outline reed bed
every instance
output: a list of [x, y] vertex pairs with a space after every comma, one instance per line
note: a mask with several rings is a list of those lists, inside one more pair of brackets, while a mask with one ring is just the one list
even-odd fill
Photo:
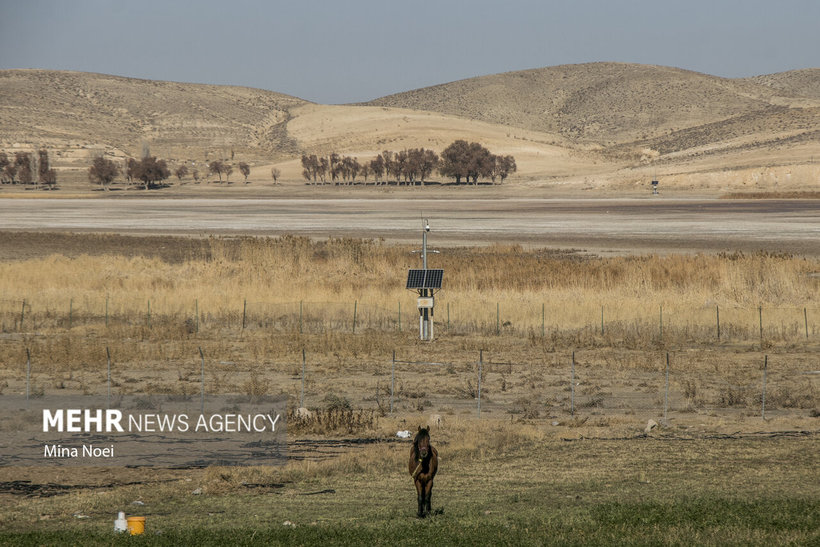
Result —
[[[171, 263], [158, 258], [112, 255], [68, 257], [59, 255], [0, 264], [0, 331], [15, 332], [119, 325], [164, 329], [169, 337], [179, 337], [204, 329], [260, 328], [303, 333], [412, 330], [418, 318], [413, 293], [404, 289], [407, 268], [419, 266], [409, 247], [368, 240], [338, 239], [320, 241], [288, 236], [279, 238], [212, 238], [187, 260]], [[820, 260], [776, 254], [660, 255], [600, 258], [579, 253], [495, 245], [490, 247], [447, 249], [434, 258], [434, 266], [445, 269], [443, 289], [438, 295], [435, 319], [440, 332], [464, 334], [536, 336], [585, 330], [661, 339], [676, 332], [681, 338], [715, 340], [722, 321], [723, 337], [750, 338], [761, 335], [776, 339], [816, 336], [820, 319]]]

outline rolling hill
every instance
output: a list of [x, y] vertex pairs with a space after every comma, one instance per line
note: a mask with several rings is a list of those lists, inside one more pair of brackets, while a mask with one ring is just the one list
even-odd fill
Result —
[[327, 154], [332, 151], [367, 158], [383, 150], [422, 146], [439, 151], [457, 137], [481, 142], [497, 153], [516, 155], [520, 169], [514, 180], [599, 179], [646, 178], [637, 172], [650, 166], [670, 175], [810, 164], [820, 155], [820, 69], [808, 69], [742, 79], [727, 79], [669, 67], [614, 63], [595, 63], [552, 67], [484, 76], [401, 93], [354, 105], [319, 105], [276, 92], [239, 87], [163, 82], [67, 71], [27, 70], [0, 70], [0, 151], [51, 149], [56, 167], [81, 178], [91, 156], [104, 153], [114, 157], [139, 156], [145, 149], [172, 162], [203, 161], [219, 157], [248, 161], [259, 169], [279, 164], [286, 178], [299, 179], [298, 157], [303, 153]]
[[[484, 76], [383, 97], [366, 104], [439, 112], [499, 124], [558, 134], [575, 142], [594, 142], [606, 146], [641, 143], [654, 146], [666, 153], [742, 135], [761, 134], [761, 138], [780, 132], [811, 133], [820, 126], [820, 70], [814, 69], [748, 79], [728, 79], [667, 67], [613, 63], [594, 63], [581, 65], [569, 65]], [[693, 143], [692, 135], [700, 139]]]

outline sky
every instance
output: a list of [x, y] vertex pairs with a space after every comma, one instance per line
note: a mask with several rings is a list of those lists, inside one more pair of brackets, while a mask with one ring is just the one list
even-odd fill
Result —
[[744, 77], [820, 66], [820, 0], [561, 0], [434, 0], [296, 0], [292, 1], [212, 0], [188, 1], [160, 0], [0, 0], [0, 69], [29, 68], [85, 71], [148, 79], [247, 86], [284, 93], [327, 105], [371, 100], [385, 95], [481, 75], [566, 64], [611, 61], [672, 66], [725, 77]]

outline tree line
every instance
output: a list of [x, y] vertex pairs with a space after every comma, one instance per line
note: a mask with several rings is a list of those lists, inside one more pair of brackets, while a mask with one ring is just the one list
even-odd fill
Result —
[[48, 151], [40, 148], [36, 156], [27, 152], [16, 152], [13, 159], [4, 152], [0, 152], [0, 181], [4, 184], [43, 184], [50, 188], [55, 187], [57, 180], [56, 170], [50, 167]]
[[456, 140], [443, 151], [440, 157], [434, 151], [421, 148], [408, 149], [397, 152], [386, 150], [369, 161], [361, 162], [355, 157], [343, 156], [333, 152], [328, 156], [302, 155], [301, 160], [303, 178], [310, 183], [317, 184], [333, 183], [338, 184], [350, 184], [361, 178], [366, 185], [370, 177], [376, 185], [394, 180], [400, 184], [424, 184], [436, 169], [441, 176], [454, 179], [456, 184], [469, 183], [477, 184], [479, 179], [503, 182], [509, 175], [517, 170], [514, 157], [510, 155], [501, 156], [493, 154], [479, 143]]
[[[425, 184], [436, 171], [440, 176], [452, 179], [456, 184], [469, 183], [478, 184], [479, 179], [502, 183], [518, 169], [513, 155], [496, 155], [479, 143], [456, 140], [438, 155], [432, 150], [421, 148], [406, 149], [398, 152], [386, 150], [367, 161], [361, 162], [356, 157], [344, 156], [334, 152], [327, 156], [302, 154], [301, 161], [303, 179], [314, 184], [353, 184], [362, 179], [366, 185], [370, 179], [377, 185], [394, 181], [399, 184]], [[120, 175], [124, 175], [128, 184], [140, 184], [146, 189], [162, 186], [173, 175], [181, 181], [190, 174], [196, 184], [201, 181], [201, 173], [195, 168], [189, 171], [188, 165], [181, 165], [172, 171], [165, 160], [152, 156], [146, 148], [142, 159], [128, 158], [120, 163], [102, 156], [95, 157], [88, 171], [89, 180], [105, 189]], [[21, 159], [13, 164], [0, 152], [0, 167], [7, 178], [30, 178], [31, 166]], [[214, 160], [206, 165], [207, 174], [230, 183], [230, 176], [234, 171], [234, 165], [226, 160]], [[44, 180], [57, 179], [53, 169], [48, 170], [47, 153], [42, 149], [40, 166], [45, 165], [47, 173]], [[240, 161], [237, 166], [247, 184], [251, 166]], [[273, 168], [270, 173], [275, 183], [281, 175], [278, 168]], [[17, 153], [20, 158], [27, 154]]]
[[[141, 184], [146, 190], [160, 186], [173, 175], [177, 177], [180, 182], [190, 174], [196, 183], [201, 182], [201, 174], [198, 169], [189, 170], [186, 164], [179, 166], [172, 172], [165, 161], [149, 154], [138, 160], [134, 158], [126, 158], [123, 167], [113, 160], [100, 156], [94, 158], [88, 172], [90, 182], [98, 184], [105, 190], [119, 175], [124, 175], [128, 184]], [[232, 164], [222, 160], [214, 160], [207, 165], [207, 173], [217, 175], [221, 183], [224, 174], [227, 183], [234, 169]], [[246, 184], [250, 171], [250, 166], [244, 162], [238, 162], [238, 170], [244, 177]], [[273, 169], [272, 174], [275, 182], [278, 178], [279, 169]]]

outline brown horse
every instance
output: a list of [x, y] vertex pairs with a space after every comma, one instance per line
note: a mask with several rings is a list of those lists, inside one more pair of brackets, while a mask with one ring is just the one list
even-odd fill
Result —
[[422, 518], [431, 513], [431, 493], [433, 485], [433, 480], [437, 472], [438, 464], [438, 454], [436, 449], [430, 445], [429, 426], [425, 428], [419, 427], [411, 449], [408, 470], [414, 480], [417, 492], [418, 506], [417, 517]]

